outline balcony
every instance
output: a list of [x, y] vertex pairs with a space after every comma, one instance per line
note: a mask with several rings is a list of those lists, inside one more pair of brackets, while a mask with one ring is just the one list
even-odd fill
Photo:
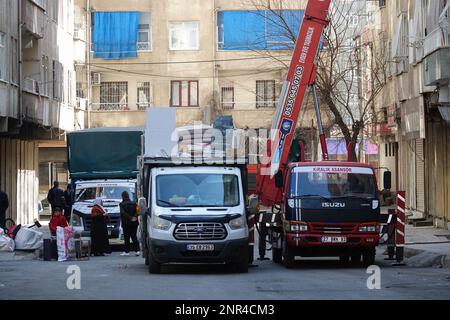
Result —
[[447, 48], [443, 48], [436, 51], [431, 54], [424, 59], [425, 67], [425, 86], [442, 85], [450, 85], [450, 67], [449, 69], [450, 61], [450, 47]]
[[37, 39], [41, 39], [44, 37], [45, 29], [45, 11], [42, 6], [38, 5], [36, 2], [29, 0], [22, 0], [22, 12], [21, 17], [23, 25], [23, 31], [28, 34]]

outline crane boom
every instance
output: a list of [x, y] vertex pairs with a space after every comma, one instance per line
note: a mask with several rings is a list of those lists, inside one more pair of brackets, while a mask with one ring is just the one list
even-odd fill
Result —
[[268, 157], [258, 169], [257, 188], [261, 203], [268, 205], [280, 204], [281, 200], [281, 190], [276, 188], [274, 176], [281, 170], [284, 176], [284, 169], [287, 165], [289, 153], [301, 107], [307, 88], [314, 84], [315, 78], [315, 61], [324, 29], [328, 23], [327, 15], [331, 0], [309, 0], [306, 9], [304, 17], [295, 46], [287, 77], [283, 85], [276, 111], [272, 125], [272, 131], [268, 148]]

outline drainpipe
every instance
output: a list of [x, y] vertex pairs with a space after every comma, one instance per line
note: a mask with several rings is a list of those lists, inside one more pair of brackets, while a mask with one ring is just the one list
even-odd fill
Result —
[[21, 17], [22, 13], [22, 1], [18, 1], [18, 40], [17, 51], [18, 69], [18, 99], [19, 113], [18, 117], [19, 123], [19, 127], [22, 127], [23, 123], [23, 113], [22, 90], [22, 21]]
[[87, 0], [87, 4], [86, 11], [87, 15], [86, 20], [87, 41], [86, 46], [86, 60], [87, 68], [86, 66], [87, 85], [88, 83], [87, 97], [88, 101], [87, 106], [87, 125], [89, 129], [91, 126], [91, 102], [92, 98], [91, 85], [91, 73], [90, 58], [91, 36], [91, 15], [90, 0]]

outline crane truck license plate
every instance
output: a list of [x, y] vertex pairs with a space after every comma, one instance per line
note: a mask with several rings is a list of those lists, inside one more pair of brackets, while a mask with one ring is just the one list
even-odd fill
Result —
[[187, 246], [187, 250], [190, 251], [214, 251], [214, 244], [188, 244]]
[[347, 242], [347, 238], [346, 237], [324, 236], [322, 237], [321, 238], [321, 242], [324, 243], [345, 243]]

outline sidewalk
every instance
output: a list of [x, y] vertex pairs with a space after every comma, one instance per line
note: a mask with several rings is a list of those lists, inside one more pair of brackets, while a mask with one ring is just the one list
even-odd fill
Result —
[[432, 227], [414, 227], [410, 225], [406, 225], [406, 237], [405, 252], [406, 262], [408, 266], [423, 267], [439, 267], [450, 268], [450, 230], [439, 229]]

